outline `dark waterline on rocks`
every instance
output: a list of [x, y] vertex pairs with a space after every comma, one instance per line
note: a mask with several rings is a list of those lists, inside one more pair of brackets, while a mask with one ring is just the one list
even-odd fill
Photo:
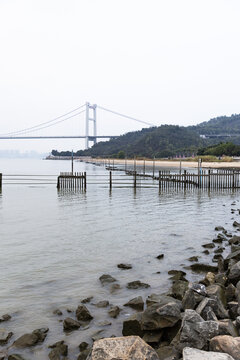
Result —
[[[81, 341], [88, 340], [93, 333], [104, 328], [104, 336], [121, 335], [122, 323], [126, 317], [134, 312], [131, 308], [122, 306], [136, 296], [141, 296], [145, 299], [151, 293], [161, 293], [167, 290], [170, 285], [168, 271], [191, 265], [188, 257], [197, 256], [202, 264], [209, 261], [202, 245], [211, 242], [216, 235], [215, 226], [221, 225], [232, 231], [231, 225], [234, 215], [229, 211], [237, 195], [227, 192], [209, 194], [203, 191], [169, 192], [159, 195], [157, 189], [137, 189], [136, 193], [131, 189], [114, 189], [110, 195], [108, 187], [90, 186], [85, 193], [57, 193], [55, 186], [49, 185], [39, 187], [29, 186], [5, 185], [0, 199], [0, 239], [1, 243], [0, 264], [0, 314], [11, 313], [12, 319], [3, 327], [14, 333], [13, 340], [24, 334], [39, 328], [50, 327], [49, 332], [44, 344], [29, 352], [31, 359], [42, 359], [43, 355], [47, 358], [46, 346], [60, 340], [65, 340], [70, 346], [70, 353], [74, 354]], [[0, 161], [2, 173], [57, 174], [61, 171], [68, 171], [71, 163], [63, 161], [55, 162], [23, 160], [19, 161], [10, 160]], [[89, 328], [68, 334], [63, 332], [62, 320], [75, 311], [81, 300], [92, 295], [93, 299], [88, 307], [94, 318]], [[100, 285], [99, 277], [106, 273], [116, 278], [120, 288]], [[76, 163], [76, 170], [94, 174], [101, 174], [106, 171], [102, 168]], [[151, 288], [127, 289], [126, 284], [136, 280], [149, 284]], [[108, 312], [111, 306], [119, 306], [122, 310], [116, 319], [110, 317]], [[108, 308], [99, 308], [92, 304], [107, 300], [111, 304]], [[131, 264], [133, 269], [123, 270], [116, 266], [121, 263]], [[198, 276], [186, 269], [188, 280], [194, 280]], [[59, 317], [52, 312], [58, 308], [64, 315]], [[98, 325], [107, 320], [113, 324], [110, 326]], [[163, 258], [157, 259], [158, 254], [164, 254]]]

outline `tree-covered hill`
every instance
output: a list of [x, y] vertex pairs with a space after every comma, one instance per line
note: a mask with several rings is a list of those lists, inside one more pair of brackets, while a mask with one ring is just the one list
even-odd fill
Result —
[[[235, 144], [240, 144], [240, 115], [233, 115], [229, 117], [225, 116], [215, 118], [199, 124], [195, 126], [182, 127], [173, 125], [163, 125], [159, 127], [144, 128], [140, 131], [130, 132], [109, 141], [99, 142], [91, 148], [87, 150], [80, 150], [74, 154], [80, 156], [108, 156], [112, 157], [121, 156], [134, 157], [134, 156], [155, 158], [170, 157], [180, 155], [189, 156], [201, 149], [205, 148], [223, 141], [229, 140]], [[220, 134], [234, 134], [237, 136], [225, 139], [219, 138], [204, 139], [199, 135], [218, 135]], [[52, 154], [62, 156], [69, 155], [69, 152], [60, 152], [54, 150]]]
[[141, 156], [144, 157], [170, 157], [179, 154], [191, 155], [194, 152], [200, 147], [207, 145], [207, 141], [200, 138], [199, 134], [192, 130], [184, 127], [169, 125], [161, 125], [163, 126], [144, 129], [137, 132], [131, 132], [121, 136], [119, 138], [113, 139], [107, 142], [99, 142], [91, 148], [87, 150], [78, 152], [77, 155], [100, 156], [112, 156], [116, 155], [122, 150], [127, 157]]
[[236, 134], [240, 135], [240, 114], [234, 114], [228, 117], [226, 116], [217, 117], [205, 122], [203, 122], [195, 126], [191, 126], [190, 128], [200, 134], [204, 135], [208, 135], [215, 134], [213, 135], [224, 134]]

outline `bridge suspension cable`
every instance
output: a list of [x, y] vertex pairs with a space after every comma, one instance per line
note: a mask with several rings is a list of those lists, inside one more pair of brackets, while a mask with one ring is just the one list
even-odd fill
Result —
[[[81, 108], [85, 107], [85, 104], [82, 105], [64, 114], [53, 119], [39, 124], [31, 127], [20, 130], [2, 134], [0, 134], [0, 136], [5, 136], [18, 135], [23, 133], [27, 133], [31, 132], [35, 130], [40, 130], [54, 125], [62, 122], [78, 115], [86, 111], [85, 110], [85, 109], [71, 116], [61, 120], [62, 121], [56, 121], [76, 111], [81, 109]], [[47, 124], [51, 124], [47, 126], [45, 126]]]
[[98, 105], [99, 110], [100, 109], [114, 114], [128, 119], [133, 120], [137, 122], [145, 124], [151, 126], [157, 126], [153, 124], [142, 120], [137, 119], [133, 117], [131, 117], [127, 115], [122, 114], [112, 110], [102, 107]]

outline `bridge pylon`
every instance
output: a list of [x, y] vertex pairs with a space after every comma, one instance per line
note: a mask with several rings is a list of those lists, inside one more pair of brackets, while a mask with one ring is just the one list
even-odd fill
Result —
[[[96, 117], [96, 113], [97, 105], [95, 104], [92, 105], [88, 102], [86, 102], [86, 129], [85, 144], [85, 148], [88, 149], [89, 147], [89, 141], [93, 141], [94, 144], [96, 144], [97, 140], [97, 134]], [[92, 121], [93, 123], [93, 135], [90, 135], [90, 127]]]

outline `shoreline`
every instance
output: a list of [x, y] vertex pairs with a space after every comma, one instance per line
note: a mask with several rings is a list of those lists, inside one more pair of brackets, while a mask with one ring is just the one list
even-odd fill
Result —
[[[180, 270], [168, 270], [172, 285], [167, 293], [152, 294], [150, 288], [149, 294], [145, 300], [138, 295], [138, 289], [147, 288], [148, 284], [137, 280], [127, 284], [128, 289], [134, 289], [135, 297], [128, 302], [128, 306], [136, 312], [122, 321], [122, 332], [124, 336], [139, 336], [152, 347], [161, 360], [170, 358], [181, 359], [183, 348], [190, 347], [202, 351], [216, 350], [222, 336], [228, 336], [229, 341], [239, 336], [240, 324], [237, 319], [238, 315], [238, 297], [235, 293], [240, 279], [240, 270], [233, 268], [240, 260], [240, 236], [236, 236], [240, 230], [240, 223], [234, 221], [232, 231], [228, 232], [221, 226], [215, 227], [216, 237], [208, 243], [202, 245], [202, 252], [209, 255], [209, 261], [204, 264], [198, 261], [198, 256], [194, 256], [188, 259], [190, 263], [188, 270], [199, 273], [199, 280], [193, 283], [187, 280], [187, 275], [183, 266]], [[9, 346], [12, 333], [7, 331], [4, 342], [7, 347], [0, 350], [0, 358], [7, 359], [7, 353], [10, 348], [8, 360], [27, 360], [29, 355], [28, 349], [37, 345], [44, 346], [44, 341], [48, 333], [48, 328], [34, 330], [31, 334], [26, 334], [17, 339]], [[85, 327], [91, 327], [92, 315], [88, 308], [94, 300], [90, 298], [83, 299], [77, 309], [66, 317], [61, 310], [56, 309], [54, 315], [62, 322], [64, 335]], [[94, 347], [102, 337], [101, 331], [96, 331], [89, 341], [80, 343], [78, 353], [78, 360], [92, 359], [89, 355]], [[59, 342], [52, 344], [48, 351], [49, 359], [60, 359], [68, 354], [68, 344], [60, 337]], [[112, 306], [106, 301], [100, 301], [97, 305], [99, 312], [107, 309], [109, 321], [101, 326], [111, 326], [110, 322], [117, 318], [121, 310], [119, 306]], [[99, 279], [102, 287], [118, 290], [118, 281], [109, 274], [104, 274]], [[118, 264], [118, 268], [123, 272], [131, 271], [133, 264]], [[11, 315], [6, 314], [0, 317], [1, 325], [7, 324], [11, 319]], [[237, 204], [235, 200], [231, 205], [231, 212], [238, 216]], [[225, 247], [231, 248], [224, 260], [222, 255]], [[221, 352], [232, 354], [235, 348], [231, 345], [230, 350]], [[19, 348], [22, 357], [17, 358], [9, 355], [19, 353]], [[164, 258], [164, 254], [160, 254], [155, 257], [160, 261]], [[204, 336], [200, 331], [198, 337], [194, 334], [204, 327]], [[67, 359], [77, 359], [75, 355]], [[121, 337], [115, 340], [120, 341]]]
[[[193, 161], [176, 160], [172, 161], [166, 160], [154, 160], [156, 161], [150, 160], [138, 160], [134, 161], [133, 159], [110, 159], [106, 158], [100, 159], [95, 158], [97, 159], [90, 158], [92, 159], [85, 159], [86, 161], [82, 159], [79, 161], [95, 163], [101, 163], [119, 165], [123, 165], [127, 162], [128, 165], [132, 165], [133, 167], [135, 161], [137, 166], [143, 166], [145, 161], [145, 166], [148, 167], [146, 166], [152, 167], [154, 162], [156, 167], [167, 167], [167, 168], [171, 167], [180, 168], [180, 163], [182, 168], [198, 168], [198, 163]], [[201, 167], [207, 169], [240, 169], [240, 162], [234, 161], [230, 162], [202, 162]]]

